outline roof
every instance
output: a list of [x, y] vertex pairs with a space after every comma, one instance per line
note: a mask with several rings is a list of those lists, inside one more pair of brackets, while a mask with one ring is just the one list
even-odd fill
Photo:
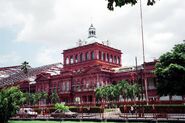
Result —
[[0, 80], [4, 78], [10, 77], [9, 76], [19, 72], [21, 71], [21, 66], [19, 65], [20, 66], [16, 66], [4, 67], [0, 68]]
[[57, 63], [55, 64], [46, 65], [34, 68], [29, 68], [28, 73], [26, 74], [21, 70], [21, 66], [12, 67], [0, 68], [0, 88], [5, 86], [17, 84], [15, 83], [26, 80], [27, 81], [34, 81], [33, 77], [37, 75], [46, 72], [44, 73], [48, 73], [52, 75], [56, 75], [60, 73], [58, 72], [61, 68], [61, 63]]

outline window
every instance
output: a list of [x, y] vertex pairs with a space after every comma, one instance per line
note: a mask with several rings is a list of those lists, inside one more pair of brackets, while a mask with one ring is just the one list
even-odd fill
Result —
[[89, 54], [90, 53], [86, 52], [86, 60], [89, 60]]
[[117, 59], [115, 55], [114, 58], [114, 63], [117, 63]]
[[113, 61], [113, 56], [111, 54], [110, 59], [111, 64]]
[[110, 62], [109, 61], [109, 54], [107, 54], [107, 58], [106, 61]]
[[106, 61], [106, 56], [104, 52], [103, 55], [103, 60]]
[[75, 63], [79, 62], [78, 61], [78, 54], [76, 54], [75, 57]]
[[83, 54], [81, 52], [80, 57], [80, 62], [82, 62], [83, 58]]
[[99, 88], [100, 87], [100, 83], [98, 81], [96, 87]]
[[155, 79], [153, 78], [147, 78], [148, 86], [149, 91], [151, 89], [156, 89], [155, 83]]
[[66, 91], [69, 91], [69, 82], [66, 82]]
[[66, 60], [66, 64], [69, 64], [69, 58], [67, 56]]
[[104, 53], [102, 51], [101, 60], [104, 60]]
[[92, 51], [91, 54], [91, 60], [95, 59], [94, 58], [94, 51]]
[[89, 81], [86, 81], [86, 88], [89, 88]]
[[101, 61], [101, 51], [99, 51], [99, 58]]
[[120, 64], [120, 57], [118, 57], [118, 64]]
[[62, 85], [62, 90], [64, 93], [65, 89], [65, 82], [63, 82]]
[[74, 60], [73, 61], [73, 56], [70, 56], [70, 63], [73, 64]]

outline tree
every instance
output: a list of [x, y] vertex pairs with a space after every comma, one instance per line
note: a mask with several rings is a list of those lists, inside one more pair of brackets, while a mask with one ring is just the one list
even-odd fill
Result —
[[[115, 7], [121, 7], [128, 4], [133, 5], [135, 5], [136, 4], [138, 0], [108, 0], [107, 8], [110, 10], [114, 10], [114, 5], [115, 3]], [[150, 6], [151, 5], [152, 6], [155, 2], [157, 0], [147, 0], [147, 5]]]
[[50, 96], [50, 99], [51, 103], [55, 103], [59, 102], [59, 97], [55, 89]]
[[130, 84], [127, 88], [127, 94], [129, 98], [133, 101], [135, 101], [136, 97], [140, 97], [139, 96], [141, 92], [141, 89], [139, 85], [136, 83], [132, 85]]
[[38, 104], [41, 99], [42, 95], [42, 94], [43, 93], [39, 92], [34, 94], [35, 96], [35, 104]]
[[176, 95], [184, 95], [185, 93], [185, 55], [185, 43], [180, 43], [182, 44], [175, 45], [171, 51], [164, 54], [160, 56], [159, 61], [156, 65], [155, 73], [157, 80], [158, 84], [157, 85], [157, 91], [160, 96], [164, 96], [171, 95], [169, 96]]
[[128, 82], [123, 80], [124, 81], [120, 81], [117, 85], [117, 89], [119, 90], [119, 94], [122, 95], [122, 96], [125, 100], [128, 96], [128, 86], [129, 86]]
[[26, 75], [28, 72], [29, 67], [30, 67], [28, 62], [24, 61], [21, 66], [21, 69]]
[[21, 104], [22, 105], [23, 104], [26, 98], [25, 98], [23, 93], [22, 93], [18, 87], [13, 87], [9, 88], [3, 89], [0, 91], [0, 118], [2, 123], [7, 123], [9, 118], [16, 114], [16, 113], [19, 109]]

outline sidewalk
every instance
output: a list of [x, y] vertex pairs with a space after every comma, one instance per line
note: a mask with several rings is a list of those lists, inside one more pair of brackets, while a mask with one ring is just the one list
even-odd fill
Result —
[[144, 117], [139, 117], [139, 114], [133, 114], [133, 115], [130, 113], [111, 112], [110, 112], [106, 112], [108, 113], [99, 114], [101, 113], [83, 113], [83, 116], [81, 112], [76, 118], [63, 118], [55, 119], [49, 115], [39, 115], [35, 118], [26, 118], [22, 119], [18, 118], [12, 118], [12, 120], [45, 120], [54, 120], [61, 121], [59, 120], [76, 121], [113, 121], [117, 122], [128, 121], [132, 121], [137, 122], [135, 121], [148, 122], [164, 121], [173, 122], [185, 122], [185, 114], [167, 114], [166, 117], [155, 117], [159, 114], [147, 113], [146, 114], [145, 112]]

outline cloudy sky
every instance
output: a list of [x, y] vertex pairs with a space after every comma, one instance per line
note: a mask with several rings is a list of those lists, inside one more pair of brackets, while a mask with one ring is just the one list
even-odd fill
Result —
[[[138, 58], [138, 62], [142, 64], [142, 49], [140, 25], [139, 4], [135, 6], [131, 6], [129, 5], [121, 8], [117, 8], [113, 11], [109, 11], [106, 7], [108, 2], [104, 0], [0, 0], [0, 67], [18, 65], [24, 61], [28, 61], [32, 67], [35, 67], [52, 63], [62, 62], [62, 50], [74, 47], [79, 39], [83, 40], [87, 38], [88, 34], [88, 28], [92, 22], [97, 31], [97, 37], [103, 41], [109, 40], [112, 47], [121, 49], [123, 53], [122, 58], [122, 62], [123, 66], [134, 65], [135, 61], [134, 60], [136, 55]], [[185, 20], [185, 0], [161, 0], [151, 7], [146, 6], [146, 0], [143, 0], [143, 11], [144, 33], [145, 47], [146, 61], [151, 61], [156, 58], [157, 58], [163, 53], [171, 49], [175, 44], [180, 43], [185, 39], [185, 28], [184, 24]]]

